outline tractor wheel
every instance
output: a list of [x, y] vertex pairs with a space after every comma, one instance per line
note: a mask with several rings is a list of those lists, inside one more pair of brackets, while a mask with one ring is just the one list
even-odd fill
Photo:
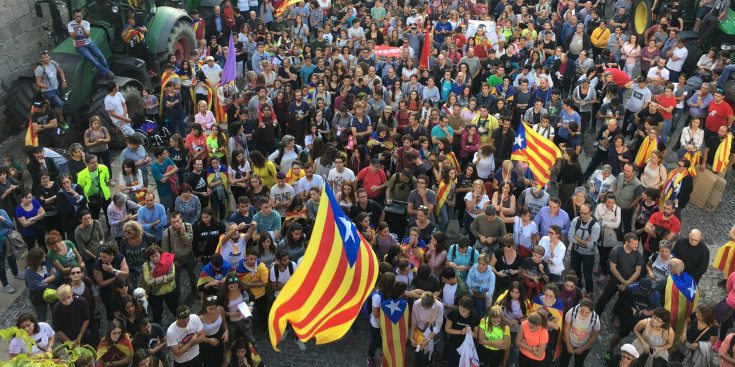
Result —
[[6, 136], [10, 134], [17, 134], [23, 129], [27, 127], [30, 116], [30, 112], [33, 101], [36, 94], [36, 88], [31, 78], [19, 78], [13, 82], [7, 92], [6, 107], [5, 111], [6, 123], [0, 129], [2, 136]]
[[[90, 104], [90, 116], [96, 115], [100, 117], [104, 125], [108, 130], [111, 136], [110, 147], [115, 148], [124, 148], [126, 145], [125, 136], [120, 132], [118, 132], [116, 126], [113, 125], [109, 115], [104, 106], [104, 100], [107, 95], [106, 89], [101, 89], [94, 95]], [[141, 92], [134, 84], [127, 84], [120, 87], [120, 92], [125, 99], [129, 118], [138, 113], [143, 113], [143, 108], [141, 102]]]
[[643, 35], [648, 28], [652, 25], [652, 17], [653, 13], [652, 9], [653, 5], [653, 0], [636, 0], [632, 8], [632, 17], [630, 21], [630, 30], [634, 33], [638, 35]]
[[166, 42], [166, 51], [158, 55], [159, 64], [164, 65], [167, 61], [167, 56], [171, 54], [175, 55], [177, 60], [184, 60], [189, 59], [191, 50], [195, 50], [197, 44], [195, 34], [189, 23], [184, 20], [178, 20], [173, 26]]

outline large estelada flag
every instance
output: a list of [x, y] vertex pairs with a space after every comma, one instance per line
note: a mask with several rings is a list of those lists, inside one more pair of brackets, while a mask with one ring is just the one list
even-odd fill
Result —
[[550, 140], [537, 133], [524, 122], [520, 122], [513, 146], [511, 159], [527, 162], [534, 176], [537, 180], [540, 186], [546, 185], [550, 179], [551, 174], [551, 170], [557, 159], [561, 157], [561, 153], [558, 147]]
[[394, 300], [390, 299], [381, 303], [380, 312], [380, 330], [382, 338], [382, 358], [381, 367], [405, 367], [406, 346], [406, 342], [408, 338], [408, 328], [409, 320], [408, 303], [404, 300]]
[[268, 325], [273, 349], [278, 350], [277, 345], [288, 323], [292, 324], [295, 334], [304, 342], [316, 337], [316, 344], [325, 344], [341, 338], [349, 329], [374, 286], [378, 273], [378, 261], [372, 249], [340, 207], [329, 185], [325, 182], [311, 240], [299, 266], [281, 291], [280, 296], [275, 300], [270, 312]]
[[34, 131], [32, 123], [32, 116], [35, 111], [35, 109], [32, 105], [29, 120], [28, 127], [25, 138], [25, 145], [28, 146], [28, 145], [33, 146], [38, 146], [38, 140], [37, 135]]
[[683, 272], [681, 276], [673, 274], [667, 280], [665, 292], [665, 303], [664, 307], [670, 311], [671, 317], [671, 326], [675, 332], [675, 340], [677, 340], [683, 331], [685, 322], [696, 309], [699, 299], [699, 294], [696, 282], [688, 273]]
[[735, 241], [731, 241], [719, 248], [715, 259], [713, 265], [713, 267], [722, 271], [725, 279], [727, 279], [732, 272], [735, 271]]
[[302, 0], [285, 0], [276, 10], [276, 14], [275, 12], [274, 16], [277, 16], [283, 13], [288, 7], [289, 6], [297, 4]]

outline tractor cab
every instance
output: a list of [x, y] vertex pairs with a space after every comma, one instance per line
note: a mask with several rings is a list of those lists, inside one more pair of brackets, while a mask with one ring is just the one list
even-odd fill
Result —
[[147, 26], [156, 13], [156, 4], [151, 0], [94, 0], [90, 1], [72, 0], [72, 9], [81, 9], [85, 20], [89, 22], [91, 26], [103, 29], [107, 37], [107, 41], [113, 54], [126, 54], [128, 50], [126, 45], [121, 36], [123, 28], [127, 22], [126, 17], [129, 12], [135, 13], [135, 25]]

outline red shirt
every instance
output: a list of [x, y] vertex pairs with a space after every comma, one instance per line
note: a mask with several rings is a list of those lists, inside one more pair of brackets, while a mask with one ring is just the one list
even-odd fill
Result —
[[467, 41], [465, 36], [461, 34], [457, 35], [455, 34], [453, 37], [454, 44], [456, 45], [457, 49], [462, 49], [466, 43]]
[[[673, 233], [677, 235], [680, 231], [680, 222], [677, 217], [672, 215], [671, 219], [665, 220], [663, 218], [663, 211], [659, 211], [651, 215], [648, 222], [652, 224], [654, 228], [658, 226], [662, 227], [670, 233]], [[650, 236], [648, 236], [645, 243], [644, 248], [650, 251], [649, 243], [650, 241]]]
[[[676, 107], [677, 101], [675, 97], [674, 96], [668, 97], [665, 96], [665, 94], [661, 94], [657, 99], [660, 105], [667, 108], [670, 107]], [[668, 120], [672, 119], [673, 109], [672, 112], [667, 112], [662, 109], [657, 110], [659, 111], [665, 120]]]
[[481, 45], [475, 45], [474, 48], [475, 56], [478, 58], [483, 59], [487, 57], [487, 54], [484, 47]]
[[208, 152], [206, 146], [206, 137], [203, 133], [199, 137], [195, 137], [191, 132], [185, 139], [185, 145], [188, 149], [192, 151], [196, 151], [203, 150], [203, 152], [200, 156], [205, 162], [208, 158]]
[[624, 87], [627, 83], [631, 81], [631, 79], [629, 75], [623, 71], [619, 69], [615, 68], [607, 68], [603, 71], [606, 72], [611, 72], [612, 74], [613, 81], [615, 82], [618, 87]]
[[705, 128], [716, 133], [721, 126], [727, 126], [728, 121], [727, 117], [733, 115], [733, 110], [729, 104], [723, 100], [719, 105], [713, 101], [709, 104], [708, 115], [705, 124]]
[[374, 173], [371, 172], [371, 167], [366, 167], [360, 171], [356, 179], [359, 181], [362, 180], [363, 182], [363, 188], [367, 189], [367, 194], [368, 198], [373, 199], [377, 199], [384, 190], [384, 189], [373, 191], [370, 188], [373, 186], [379, 186], [387, 182], [387, 178], [385, 173], [380, 168]]

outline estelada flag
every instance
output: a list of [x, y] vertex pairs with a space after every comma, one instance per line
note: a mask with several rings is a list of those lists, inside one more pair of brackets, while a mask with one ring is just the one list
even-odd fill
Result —
[[341, 209], [329, 185], [325, 182], [314, 228], [316, 228], [299, 266], [274, 302], [270, 312], [268, 325], [273, 348], [278, 351], [277, 345], [288, 323], [292, 324], [295, 334], [304, 342], [316, 337], [316, 344], [325, 344], [341, 338], [349, 329], [375, 284], [378, 272], [378, 260], [371, 247]]
[[691, 164], [689, 168], [689, 171], [692, 178], [696, 177], [697, 173], [696, 166], [700, 164], [701, 162], [701, 151], [697, 150], [692, 156], [692, 152], [688, 151], [682, 158], [682, 160], [686, 160], [690, 161]]
[[32, 116], [35, 111], [35, 109], [32, 105], [31, 109], [31, 113], [29, 119], [28, 127], [25, 138], [25, 145], [36, 146], [38, 146], [38, 140], [37, 135], [34, 131], [32, 123]]
[[390, 299], [381, 303], [380, 308], [380, 330], [382, 338], [382, 358], [381, 367], [405, 367], [406, 346], [406, 342], [408, 338], [408, 326], [409, 320], [408, 303], [404, 300], [394, 300]]
[[558, 341], [557, 339], [555, 354], [553, 360], [557, 359], [561, 356], [562, 340], [562, 330], [564, 314], [563, 303], [557, 297], [556, 303], [550, 307], [545, 305], [543, 301], [544, 296], [543, 292], [534, 299], [532, 306], [532, 311], [539, 310], [547, 314], [549, 323], [559, 323], [559, 328], [557, 334]]
[[159, 101], [159, 102], [163, 105], [159, 106], [159, 115], [162, 116], [164, 111], [163, 104], [164, 98], [166, 90], [166, 84], [174, 78], [178, 78], [178, 75], [174, 72], [164, 71], [161, 78], [161, 95]]
[[665, 303], [664, 307], [670, 311], [671, 317], [671, 326], [675, 332], [675, 340], [677, 340], [683, 331], [685, 322], [697, 307], [699, 299], [699, 294], [696, 282], [688, 273], [683, 272], [681, 276], [672, 273], [667, 280], [665, 292]]
[[546, 185], [550, 179], [551, 169], [556, 162], [557, 158], [561, 157], [561, 152], [555, 144], [550, 140], [537, 133], [524, 122], [520, 122], [515, 139], [511, 159], [527, 162], [534, 176], [537, 180], [540, 186]]
[[715, 259], [713, 265], [713, 267], [722, 271], [723, 273], [724, 279], [727, 279], [732, 272], [735, 271], [735, 241], [731, 241], [719, 248]]

